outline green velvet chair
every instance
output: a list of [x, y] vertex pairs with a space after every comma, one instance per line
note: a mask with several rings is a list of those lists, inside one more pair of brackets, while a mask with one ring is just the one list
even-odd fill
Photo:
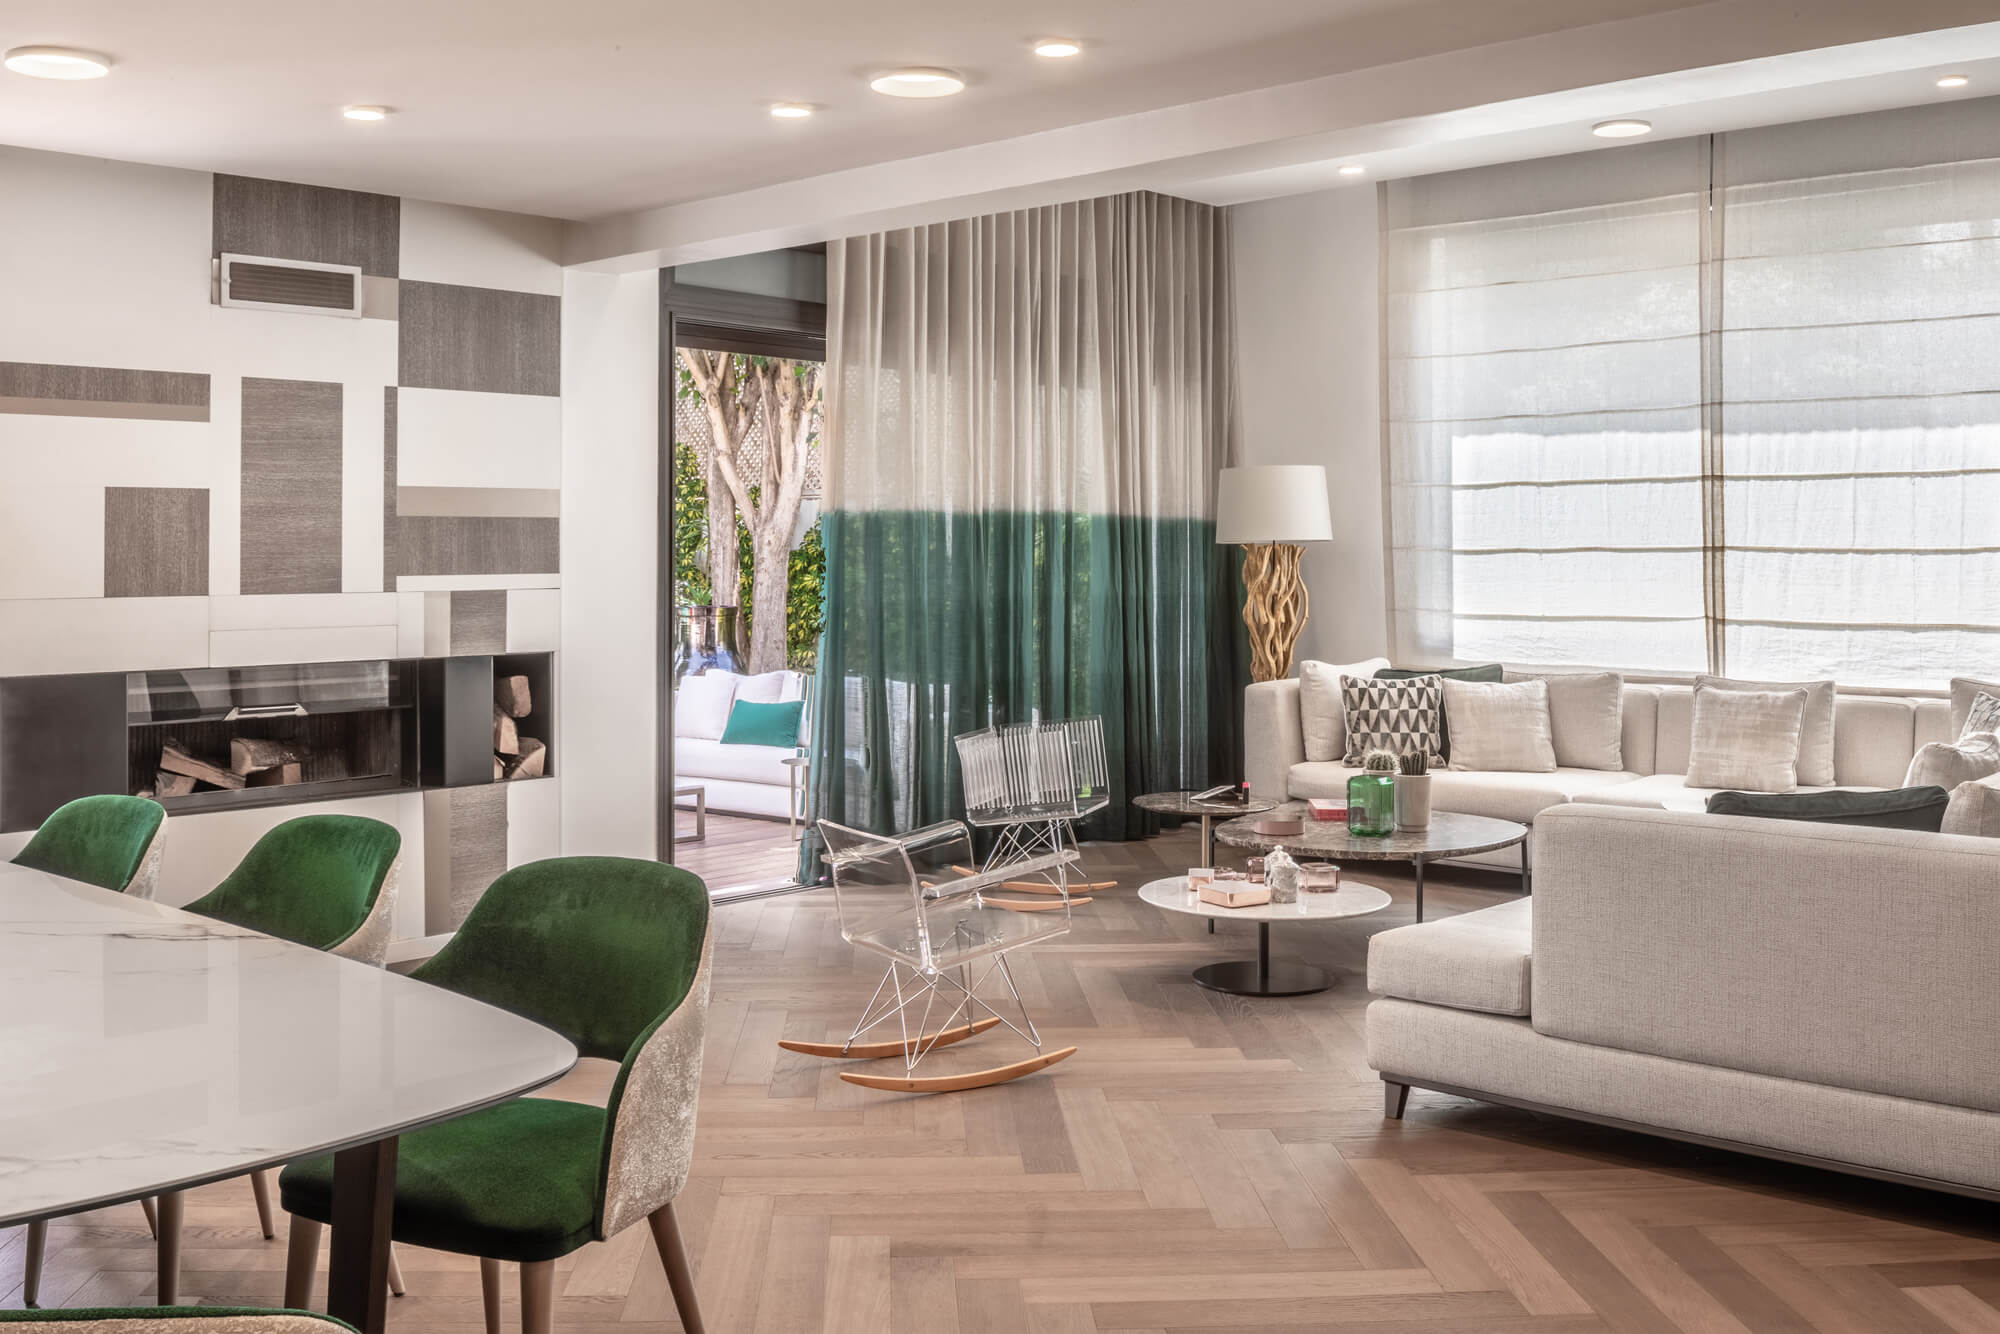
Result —
[[155, 895], [164, 843], [166, 812], [160, 804], [149, 799], [118, 795], [100, 795], [75, 799], [52, 812], [12, 862], [149, 900]]
[[181, 1307], [96, 1308], [0, 1311], [0, 1327], [5, 1327], [5, 1334], [354, 1334], [353, 1327], [333, 1317], [312, 1312], [258, 1308], [185, 1306]]
[[293, 942], [379, 966], [386, 959], [400, 870], [400, 832], [382, 821], [349, 815], [311, 815], [285, 821], [262, 836], [234, 871], [210, 893], [186, 905], [187, 910]]
[[[553, 1324], [554, 1262], [589, 1242], [606, 1239], [646, 1218], [684, 1327], [693, 1334], [703, 1329], [673, 1205], [690, 1171], [708, 993], [712, 933], [707, 891], [695, 876], [659, 862], [577, 856], [536, 862], [508, 871], [492, 883], [447, 945], [411, 976], [541, 1022], [573, 1041], [583, 1055], [621, 1062], [606, 1107], [535, 1097], [517, 1099], [400, 1137], [391, 1235], [396, 1241], [480, 1258], [487, 1331], [498, 1331], [500, 1264], [519, 1262], [524, 1334], [549, 1334]], [[281, 1202], [292, 1218], [284, 1303], [299, 1308], [310, 1302], [322, 1225], [331, 1220], [331, 1157], [290, 1163], [280, 1176]]]

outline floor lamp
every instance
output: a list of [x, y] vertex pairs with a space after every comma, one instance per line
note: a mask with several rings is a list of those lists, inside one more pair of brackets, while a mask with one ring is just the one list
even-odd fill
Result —
[[1290, 676], [1296, 644], [1308, 615], [1308, 596], [1301, 573], [1302, 543], [1331, 540], [1332, 530], [1324, 468], [1313, 464], [1224, 468], [1219, 475], [1216, 542], [1246, 547], [1244, 573], [1248, 593], [1244, 613], [1252, 646], [1252, 680], [1262, 682]]

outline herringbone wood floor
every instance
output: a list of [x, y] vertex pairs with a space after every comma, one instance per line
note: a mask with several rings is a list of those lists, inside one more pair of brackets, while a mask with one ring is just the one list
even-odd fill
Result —
[[[1398, 893], [1384, 915], [1282, 933], [1278, 949], [1339, 968], [1341, 987], [1317, 997], [1252, 1003], [1201, 991], [1187, 977], [1194, 964], [1247, 953], [1251, 928], [1227, 925], [1217, 937], [1135, 901], [1136, 885], [1191, 856], [1185, 831], [1142, 844], [1092, 850], [1091, 871], [1123, 882], [1079, 911], [1072, 935], [1023, 957], [1017, 971], [1046, 1038], [1081, 1050], [1052, 1070], [1005, 1087], [927, 1098], [863, 1091], [835, 1079], [837, 1064], [780, 1053], [776, 1039], [843, 1033], [877, 978], [842, 942], [824, 895], [770, 899], [724, 909], [694, 1177], [680, 1204], [710, 1330], [1080, 1334], [1090, 1331], [1600, 1331], [2000, 1332], [2000, 1232], [1988, 1207], [1417, 1092], [1406, 1122], [1385, 1123], [1359, 1037], [1366, 935], [1411, 919], [1407, 882], [1394, 875], [1361, 876]], [[258, 1236], [247, 1182], [196, 1191], [188, 1206], [184, 1299], [236, 1304], [279, 1300], [284, 1244]], [[561, 1262], [557, 1321], [613, 1334], [664, 1334], [679, 1327], [643, 1227]], [[73, 1306], [144, 1302], [153, 1293], [152, 1252], [136, 1205], [54, 1225], [43, 1300]], [[392, 1326], [405, 1334], [478, 1334], [477, 1268], [458, 1257], [401, 1248], [410, 1295], [391, 1304]], [[1430, 903], [1438, 914], [1500, 902], [1512, 879], [1440, 871]], [[1024, 1049], [1002, 1029], [935, 1058], [941, 1068], [997, 1063]], [[0, 1305], [18, 1305], [22, 1233], [0, 1237]], [[598, 1063], [557, 1090], [577, 1098], [602, 1097], [608, 1070]]]

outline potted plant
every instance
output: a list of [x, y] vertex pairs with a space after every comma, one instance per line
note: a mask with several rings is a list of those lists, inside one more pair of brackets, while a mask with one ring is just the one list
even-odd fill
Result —
[[1396, 828], [1404, 830], [1425, 830], [1430, 825], [1432, 806], [1431, 777], [1428, 771], [1428, 757], [1419, 750], [1402, 754], [1398, 759], [1399, 775], [1395, 783], [1394, 806]]
[[1369, 837], [1387, 836], [1395, 832], [1395, 800], [1397, 756], [1385, 748], [1367, 752], [1363, 760], [1364, 772], [1351, 777], [1348, 782], [1348, 830], [1351, 835]]

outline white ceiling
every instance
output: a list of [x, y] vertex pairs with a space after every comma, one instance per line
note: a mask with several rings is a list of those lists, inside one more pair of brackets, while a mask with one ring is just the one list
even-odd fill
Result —
[[[49, 42], [105, 50], [118, 62], [109, 79], [63, 84], [0, 74], [0, 142], [35, 148], [311, 182], [577, 219], [742, 192], [784, 182], [1586, 25], [1700, 6], [1701, 0], [978, 0], [562, 0], [343, 0], [339, 4], [227, 0], [7, 0], [0, 8], [0, 48]], [[969, 75], [966, 94], [935, 102], [898, 102], [867, 91], [866, 75], [893, 64], [944, 64]], [[1027, 42], [1043, 34], [1083, 38], [1087, 53], [1069, 62], [1035, 59]], [[765, 110], [772, 100], [810, 101], [824, 110], [809, 122], [777, 122]], [[382, 125], [349, 124], [336, 111], [358, 101], [400, 109]]]

